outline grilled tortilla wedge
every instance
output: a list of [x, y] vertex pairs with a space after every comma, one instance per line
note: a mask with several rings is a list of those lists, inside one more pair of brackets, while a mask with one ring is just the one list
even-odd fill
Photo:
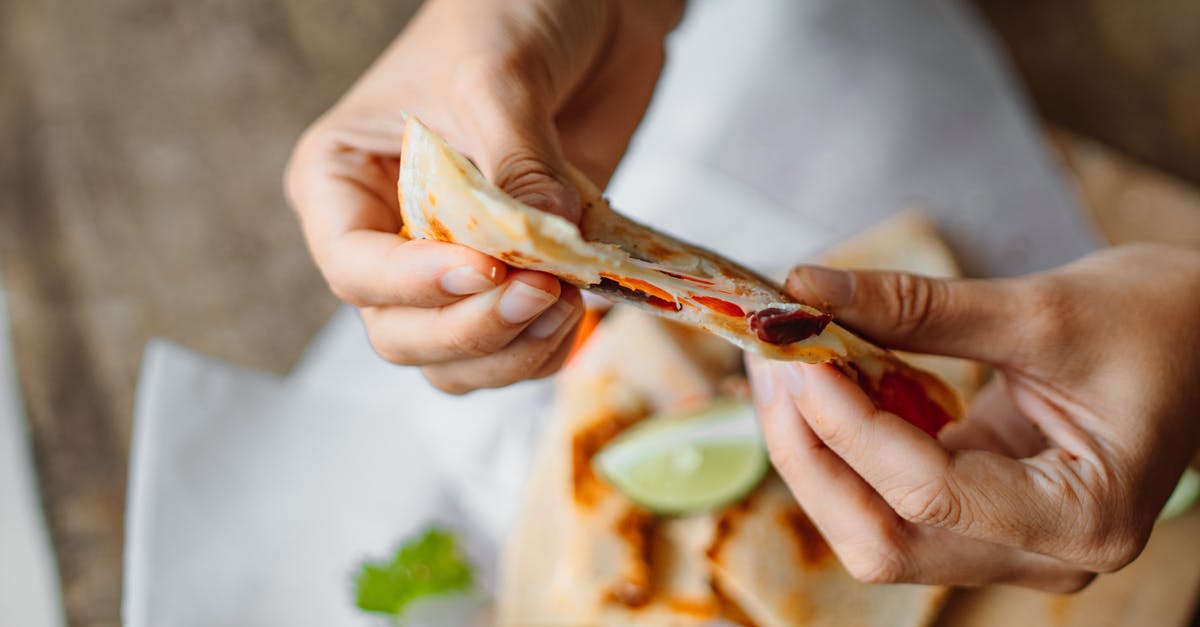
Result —
[[616, 213], [587, 179], [576, 172], [574, 181], [584, 202], [580, 225], [522, 204], [487, 181], [471, 162], [410, 115], [405, 126], [398, 186], [404, 236], [459, 243], [491, 255], [511, 265], [551, 273], [572, 284], [618, 299], [666, 318], [713, 333], [743, 348], [775, 359], [832, 363], [855, 380], [882, 409], [890, 410], [933, 435], [960, 415], [961, 405], [956, 393], [936, 376], [914, 367], [836, 324], [828, 314], [793, 301], [775, 284], [719, 255], [672, 238]]

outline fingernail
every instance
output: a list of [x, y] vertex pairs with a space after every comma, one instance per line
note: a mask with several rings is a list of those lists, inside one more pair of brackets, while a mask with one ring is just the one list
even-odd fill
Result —
[[560, 298], [551, 308], [540, 315], [527, 329], [530, 336], [539, 339], [550, 337], [558, 331], [572, 314], [575, 308], [572, 304]]
[[802, 393], [805, 386], [803, 373], [800, 370], [800, 366], [794, 363], [780, 362], [772, 365], [773, 374], [777, 381], [782, 384], [789, 394], [794, 396]]
[[510, 324], [521, 324], [527, 322], [552, 305], [558, 298], [554, 295], [538, 289], [519, 281], [514, 281], [506, 289], [497, 306], [500, 316]]
[[854, 293], [854, 275], [848, 272], [820, 266], [803, 266], [798, 268], [795, 274], [809, 291], [830, 308], [843, 307], [851, 304]]
[[443, 274], [439, 281], [440, 286], [445, 292], [456, 295], [469, 295], [479, 293], [495, 287], [494, 283], [473, 267], [469, 266], [462, 266], [451, 269]]

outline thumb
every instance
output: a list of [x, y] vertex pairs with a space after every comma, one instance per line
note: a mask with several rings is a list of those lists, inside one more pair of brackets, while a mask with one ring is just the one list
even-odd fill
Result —
[[474, 113], [478, 165], [486, 177], [511, 196], [529, 206], [561, 216], [575, 223], [579, 222], [581, 214], [580, 194], [570, 181], [567, 165], [552, 118], [537, 111], [536, 107], [522, 106], [519, 98], [497, 98], [491, 103], [478, 103]]
[[846, 271], [809, 265], [796, 267], [787, 278], [785, 291], [801, 302], [832, 313], [838, 322], [885, 346], [917, 352], [962, 357], [1003, 365], [1023, 341], [1029, 312], [1023, 305], [1027, 299], [1021, 288], [1027, 279], [970, 280], [966, 279], [936, 279], [913, 274], [876, 271]]

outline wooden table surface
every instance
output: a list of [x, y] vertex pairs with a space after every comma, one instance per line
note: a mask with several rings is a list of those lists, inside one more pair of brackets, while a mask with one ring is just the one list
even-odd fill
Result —
[[[418, 0], [360, 3], [325, 0], [214, 0], [180, 3], [157, 0], [0, 0], [0, 267], [10, 306], [21, 391], [26, 402], [43, 501], [60, 570], [69, 624], [101, 627], [119, 625], [122, 519], [132, 403], [142, 347], [150, 336], [166, 336], [221, 359], [278, 372], [286, 371], [335, 305], [306, 256], [298, 229], [283, 200], [279, 180], [291, 143], [309, 121], [327, 107], [401, 28]], [[1114, 164], [1104, 149], [1061, 137], [1103, 228], [1117, 239], [1200, 239], [1200, 200], [1184, 186]]]
[[133, 397], [142, 348], [150, 336], [166, 336], [223, 359], [282, 373], [336, 306], [307, 257], [297, 225], [282, 197], [281, 174], [293, 141], [305, 126], [337, 98], [402, 27], [417, 1], [357, 2], [326, 0], [211, 0], [200, 2], [153, 0], [5, 0], [0, 3], [0, 177], [0, 262], [11, 312], [20, 383], [30, 423], [41, 492], [60, 571], [70, 625], [118, 626], [125, 479]]

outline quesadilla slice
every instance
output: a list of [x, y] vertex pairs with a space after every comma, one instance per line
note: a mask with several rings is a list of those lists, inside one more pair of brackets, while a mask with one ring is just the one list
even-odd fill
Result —
[[715, 394], [720, 379], [739, 368], [739, 351], [709, 334], [671, 325], [632, 309], [618, 308], [602, 322], [595, 335], [559, 377], [554, 417], [541, 441], [527, 487], [525, 505], [502, 553], [498, 624], [513, 627], [614, 625], [676, 625], [683, 627], [704, 625], [721, 615], [721, 604], [712, 590], [704, 553], [714, 530], [712, 513], [685, 518], [660, 518], [637, 506], [604, 481], [592, 466], [592, 459], [606, 443], [654, 412], [703, 404]]
[[716, 532], [706, 552], [718, 589], [739, 606], [757, 627], [839, 627], [850, 624], [867, 626], [927, 625], [935, 618], [948, 593], [946, 588], [910, 584], [876, 585], [858, 582], [842, 568], [817, 529], [800, 508], [781, 479], [772, 475], [738, 507], [727, 509], [719, 514]]
[[960, 415], [960, 401], [952, 390], [933, 375], [906, 364], [891, 353], [864, 340], [835, 324], [829, 314], [795, 302], [774, 283], [719, 255], [672, 238], [616, 213], [586, 177], [572, 173], [584, 204], [580, 225], [520, 203], [486, 180], [473, 164], [411, 115], [405, 126], [398, 186], [403, 225], [401, 236], [459, 243], [493, 256], [513, 266], [547, 272], [575, 285], [626, 302], [669, 319], [714, 333], [742, 348], [776, 359], [818, 363], [831, 362], [857, 382], [881, 408], [896, 413], [932, 435]]

